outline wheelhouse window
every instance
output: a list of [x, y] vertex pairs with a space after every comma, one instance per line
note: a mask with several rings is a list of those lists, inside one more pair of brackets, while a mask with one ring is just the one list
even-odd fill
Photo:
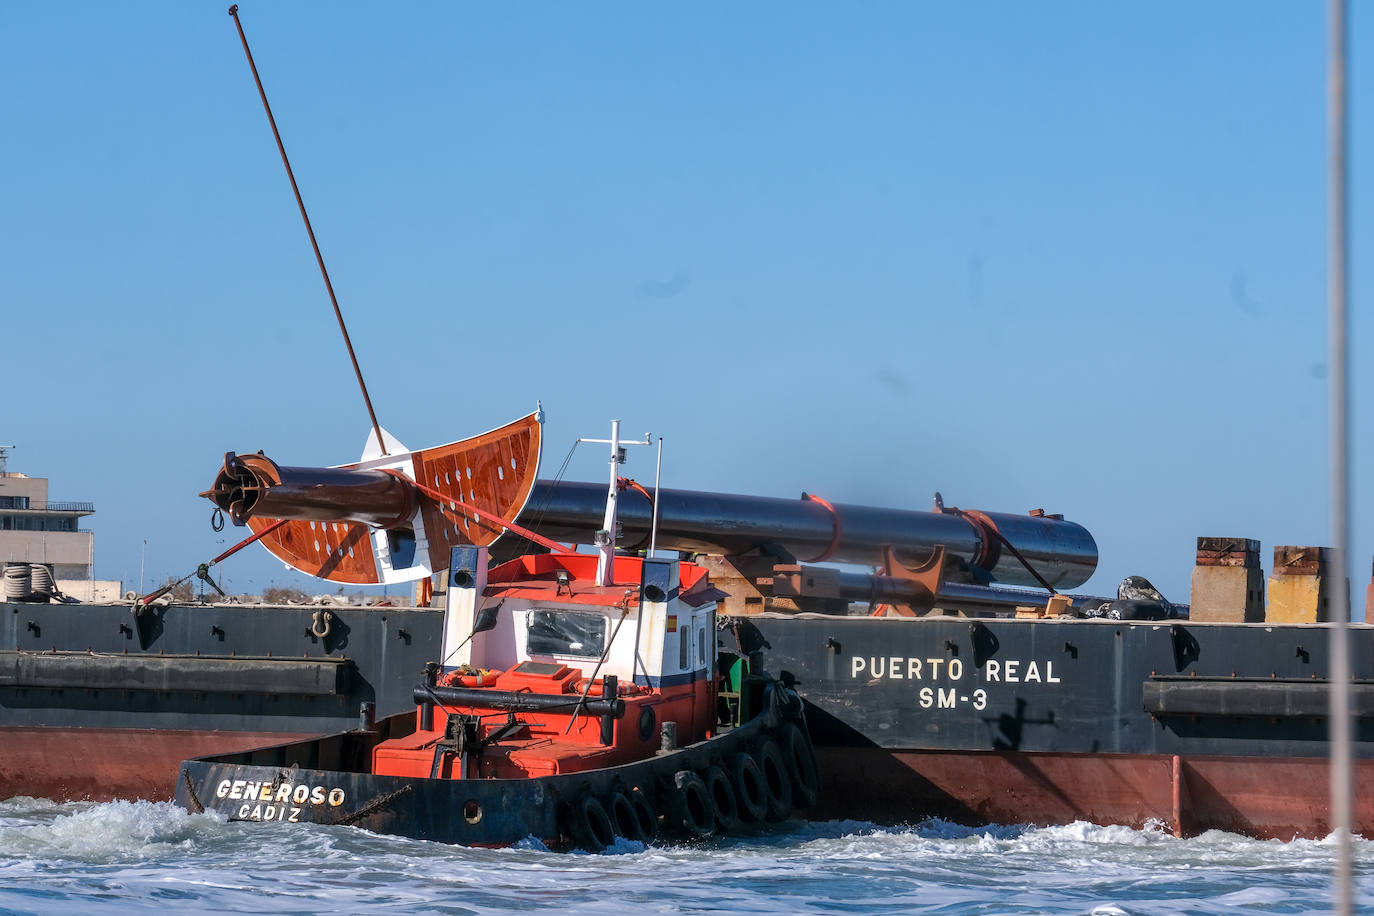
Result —
[[608, 624], [607, 619], [601, 615], [555, 610], [533, 609], [529, 616], [527, 634], [527, 650], [530, 655], [553, 655], [589, 658], [600, 658], [606, 648]]

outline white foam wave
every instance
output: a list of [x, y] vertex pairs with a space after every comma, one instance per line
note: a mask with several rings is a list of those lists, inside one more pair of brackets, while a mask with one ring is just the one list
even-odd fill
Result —
[[129, 861], [161, 856], [169, 846], [187, 847], [198, 826], [203, 829], [218, 823], [212, 817], [190, 815], [186, 811], [166, 802], [120, 801], [103, 804], [63, 805], [31, 799], [13, 799], [3, 804], [4, 818], [0, 822], [0, 847], [12, 856], [92, 862]]
[[[556, 855], [532, 838], [508, 850], [463, 849], [334, 826], [229, 823], [150, 802], [72, 805], [14, 799], [0, 804], [0, 911], [79, 912], [120, 906], [252, 912], [552, 910], [571, 915], [633, 910], [695, 912], [718, 908], [762, 914], [861, 912], [965, 913], [1014, 912], [1134, 914], [1230, 913], [1248, 909], [1300, 914], [1323, 907], [1332, 849], [1329, 841], [1265, 842], [1219, 833], [1181, 841], [1156, 824], [1141, 830], [1078, 823], [1054, 827], [1002, 826], [973, 828], [936, 820], [896, 829], [859, 821], [792, 823], [754, 835], [687, 845], [651, 845], [622, 841], [600, 854]], [[1357, 843], [1361, 901], [1374, 897], [1374, 846]]]

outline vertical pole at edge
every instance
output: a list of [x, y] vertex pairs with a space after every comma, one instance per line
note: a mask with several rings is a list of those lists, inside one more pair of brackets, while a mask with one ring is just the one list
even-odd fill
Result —
[[1331, 602], [1330, 651], [1330, 767], [1331, 827], [1336, 836], [1336, 852], [1333, 870], [1333, 911], [1340, 915], [1352, 912], [1351, 855], [1353, 765], [1350, 712], [1350, 663], [1348, 646], [1350, 561], [1348, 405], [1349, 391], [1347, 293], [1348, 289], [1347, 138], [1346, 26], [1347, 0], [1329, 0], [1328, 141], [1329, 147], [1328, 206], [1328, 258], [1330, 403], [1331, 523], [1338, 570]]

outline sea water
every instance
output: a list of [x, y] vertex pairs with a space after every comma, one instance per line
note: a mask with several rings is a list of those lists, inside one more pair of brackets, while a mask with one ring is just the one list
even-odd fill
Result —
[[[1087, 914], [1319, 913], [1330, 908], [1331, 841], [1260, 841], [1217, 832], [1181, 841], [1159, 828], [1137, 830], [1080, 823], [1056, 827], [1009, 826], [969, 828], [934, 820], [899, 829], [851, 821], [784, 824], [764, 834], [689, 845], [623, 843], [600, 854], [552, 854], [535, 841], [504, 850], [467, 849], [318, 825], [231, 823], [212, 815], [192, 815], [165, 802], [60, 803], [31, 799], [0, 801], [0, 913], [66, 913], [125, 911], [295, 913], [424, 913], [553, 912], [563, 914], [638, 913], [1060, 913]], [[1355, 841], [1357, 907], [1374, 907], [1374, 842]]]

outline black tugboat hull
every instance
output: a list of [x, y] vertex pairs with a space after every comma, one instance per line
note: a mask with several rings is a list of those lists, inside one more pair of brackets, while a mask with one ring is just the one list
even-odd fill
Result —
[[531, 837], [552, 849], [604, 845], [590, 841], [583, 802], [593, 798], [607, 811], [614, 793], [637, 794], [664, 820], [665, 829], [681, 828], [680, 798], [674, 779], [683, 770], [703, 775], [709, 768], [726, 764], [734, 754], [754, 752], [769, 737], [778, 737], [785, 722], [800, 721], [801, 704], [791, 697], [792, 718], [778, 701], [746, 724], [696, 744], [620, 766], [528, 779], [451, 779], [384, 776], [364, 772], [374, 747], [386, 738], [403, 736], [413, 729], [414, 714], [400, 714], [380, 723], [373, 732], [355, 731], [312, 740], [183, 762], [176, 781], [175, 802], [193, 813], [214, 812], [231, 821], [357, 826], [378, 833], [465, 846], [506, 847]]

